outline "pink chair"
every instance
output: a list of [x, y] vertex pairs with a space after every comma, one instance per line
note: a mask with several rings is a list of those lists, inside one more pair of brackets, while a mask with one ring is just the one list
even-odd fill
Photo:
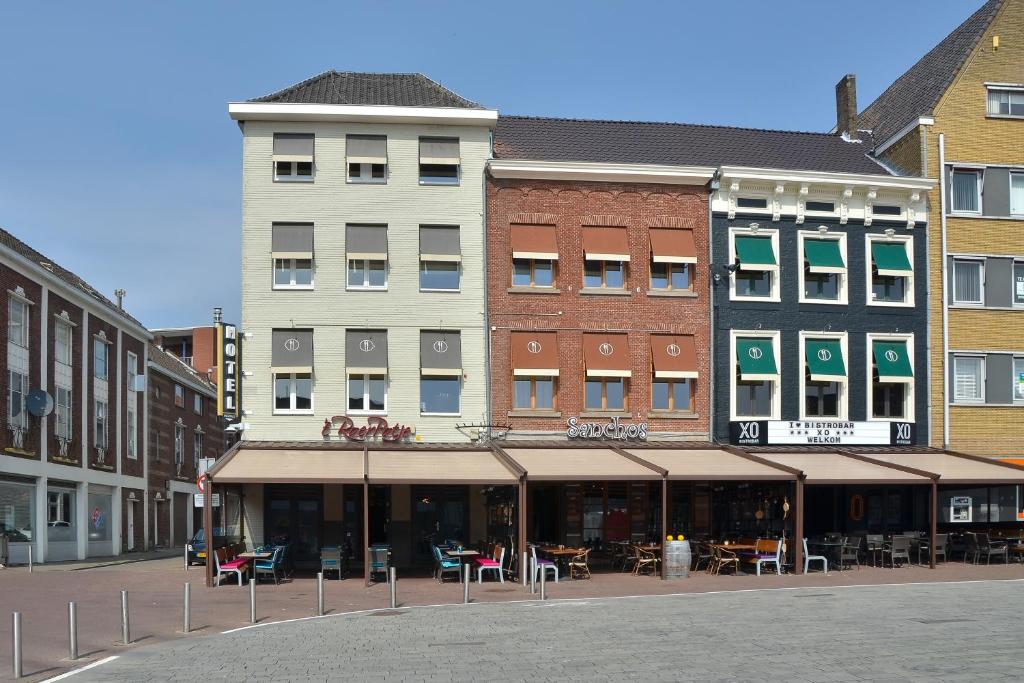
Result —
[[243, 574], [246, 569], [248, 564], [248, 560], [244, 558], [237, 558], [230, 560], [226, 560], [226, 552], [224, 548], [220, 548], [215, 551], [214, 555], [217, 573], [215, 579], [219, 587], [221, 577], [235, 572], [238, 576], [238, 585], [241, 586], [243, 581]]
[[479, 558], [475, 560], [478, 570], [478, 583], [482, 582], [482, 578], [484, 571], [495, 571], [501, 583], [504, 583], [503, 574], [503, 563], [505, 551], [502, 544], [496, 544], [491, 558]]

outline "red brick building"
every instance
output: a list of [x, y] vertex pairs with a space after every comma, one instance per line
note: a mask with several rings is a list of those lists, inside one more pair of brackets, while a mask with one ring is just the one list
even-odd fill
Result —
[[[625, 175], [606, 165], [566, 164], [551, 160], [522, 162], [516, 143], [533, 134], [516, 124], [546, 121], [542, 119], [500, 119], [487, 185], [488, 319], [490, 334], [492, 421], [511, 425], [510, 438], [565, 437], [570, 417], [581, 423], [608, 423], [617, 417], [621, 428], [645, 423], [648, 438], [706, 440], [709, 433], [710, 318], [707, 253], [708, 187], [713, 169], [664, 169]], [[622, 435], [641, 439], [638, 432]]]

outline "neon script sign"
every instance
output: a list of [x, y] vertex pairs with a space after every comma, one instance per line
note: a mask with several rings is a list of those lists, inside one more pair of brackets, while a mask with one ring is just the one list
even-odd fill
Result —
[[322, 437], [330, 437], [333, 430], [339, 436], [349, 441], [360, 442], [378, 439], [385, 442], [399, 442], [411, 436], [413, 430], [411, 426], [397, 424], [391, 425], [382, 417], [367, 417], [367, 424], [357, 427], [351, 418], [344, 416], [334, 416], [325, 420], [321, 433]]

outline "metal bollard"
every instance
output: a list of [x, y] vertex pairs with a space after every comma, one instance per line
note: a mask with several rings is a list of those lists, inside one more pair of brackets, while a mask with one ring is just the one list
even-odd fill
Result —
[[464, 604], [469, 604], [470, 600], [470, 587], [469, 587], [471, 576], [471, 568], [467, 563], [464, 567], [463, 577], [464, 593]]
[[546, 571], [542, 571], [540, 574], [540, 598], [542, 601], [546, 600]]
[[184, 570], [187, 571], [189, 570], [189, 552], [186, 544], [184, 551]]
[[397, 580], [396, 569], [395, 567], [389, 567], [389, 579], [390, 605], [391, 609], [395, 609], [397, 606], [397, 599], [396, 584]]
[[190, 633], [190, 605], [191, 585], [189, 581], [184, 584], [183, 624], [183, 633]]
[[537, 566], [535, 558], [531, 557], [530, 564], [530, 576], [529, 580], [530, 586], [530, 593], [535, 595], [536, 591], [537, 571]]
[[522, 552], [522, 559], [520, 564], [522, 577], [522, 584], [525, 590], [528, 580], [529, 563], [528, 556], [527, 552]]
[[22, 677], [22, 642], [21, 619], [21, 613], [15, 610], [13, 617], [13, 677], [17, 679]]
[[256, 604], [255, 581], [250, 580], [249, 584], [250, 590], [250, 623], [255, 625], [256, 621]]
[[122, 640], [123, 644], [127, 645], [131, 643], [130, 631], [128, 593], [125, 589], [121, 591], [122, 631]]
[[33, 571], [33, 549], [30, 544], [28, 547], [28, 570], [31, 574]]
[[69, 660], [78, 660], [77, 613], [77, 607], [75, 602], [68, 602], [68, 609], [69, 646]]
[[323, 616], [325, 609], [325, 602], [324, 583], [323, 572], [319, 572], [317, 575], [318, 604], [317, 611], [317, 616]]

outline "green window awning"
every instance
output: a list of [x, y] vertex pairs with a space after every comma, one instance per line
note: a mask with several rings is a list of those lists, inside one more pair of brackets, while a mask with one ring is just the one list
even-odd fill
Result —
[[737, 338], [736, 343], [737, 360], [740, 366], [741, 379], [745, 381], [770, 380], [777, 380], [779, 375], [778, 366], [775, 359], [773, 343], [771, 339], [763, 338]]
[[742, 268], [746, 270], [775, 270], [778, 266], [771, 237], [735, 236], [735, 243], [736, 256]]
[[810, 273], [842, 273], [847, 270], [841, 254], [839, 241], [832, 239], [804, 239], [804, 256]]
[[879, 275], [888, 276], [911, 276], [913, 271], [907, 252], [905, 243], [899, 242], [894, 243], [890, 242], [872, 241], [871, 248], [873, 264]]
[[822, 382], [837, 382], [846, 380], [846, 368], [840, 340], [832, 339], [806, 339], [805, 344], [805, 358], [811, 381]]
[[906, 341], [873, 341], [873, 355], [880, 382], [912, 382], [914, 378]]

